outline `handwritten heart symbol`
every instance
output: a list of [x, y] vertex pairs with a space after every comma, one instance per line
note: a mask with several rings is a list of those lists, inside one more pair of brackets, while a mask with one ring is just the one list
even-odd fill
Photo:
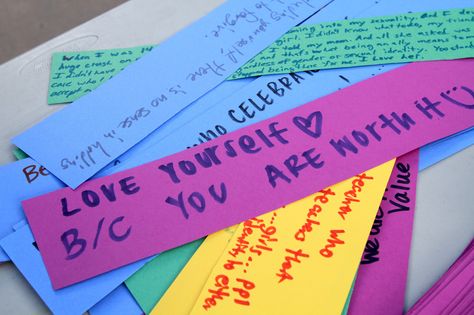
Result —
[[302, 131], [308, 135], [312, 137], [317, 139], [321, 136], [322, 128], [322, 118], [323, 120], [322, 113], [319, 111], [310, 114], [307, 118], [299, 116], [293, 117], [293, 123]]

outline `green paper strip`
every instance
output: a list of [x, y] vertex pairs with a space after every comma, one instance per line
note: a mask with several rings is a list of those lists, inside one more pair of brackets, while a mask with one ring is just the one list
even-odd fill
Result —
[[355, 284], [357, 276], [357, 271], [355, 276], [351, 287], [347, 298], [343, 309], [341, 314], [344, 315], [348, 314], [350, 303], [354, 289]]
[[295, 27], [239, 69], [230, 79], [235, 79], [263, 75], [295, 72], [318, 69], [325, 69], [386, 64], [416, 61], [456, 59], [474, 57], [474, 9], [468, 8], [428, 12], [349, 20]]
[[152, 49], [155, 46], [140, 46], [131, 48], [75, 52], [64, 52], [54, 53], [52, 57], [51, 70], [48, 95], [48, 104], [55, 104], [71, 102], [88, 93], [119, 72], [129, 64], [138, 59], [144, 54]]
[[12, 152], [14, 156], [17, 160], [21, 160], [29, 157], [26, 153], [19, 148], [17, 147], [15, 147], [12, 151]]
[[[338, 68], [428, 60], [441, 60], [474, 57], [474, 9], [448, 10], [349, 20], [296, 27], [250, 61], [228, 79], [235, 79], [269, 74], [286, 73], [318, 69]], [[78, 52], [61, 52], [53, 54], [48, 96], [48, 104], [55, 104], [71, 102], [86, 94], [120, 71], [130, 63], [138, 59], [145, 53], [151, 50], [154, 46], [141, 46], [129, 48]]]
[[146, 264], [132, 276], [124, 282], [137, 302], [145, 313], [149, 314], [155, 305], [160, 299], [195, 252], [203, 242], [203, 238], [165, 252], [164, 252]]

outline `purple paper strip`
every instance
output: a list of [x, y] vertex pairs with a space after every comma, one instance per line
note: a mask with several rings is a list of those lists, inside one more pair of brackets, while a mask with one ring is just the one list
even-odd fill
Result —
[[362, 257], [348, 314], [353, 315], [380, 314], [389, 315], [398, 315], [403, 314], [404, 300], [414, 216], [419, 151], [415, 150], [398, 158], [391, 176], [387, 185], [386, 191], [380, 206]]

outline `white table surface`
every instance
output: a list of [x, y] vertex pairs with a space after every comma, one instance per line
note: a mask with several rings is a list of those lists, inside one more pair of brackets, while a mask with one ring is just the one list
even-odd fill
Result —
[[[132, 0], [23, 54], [0, 66], [0, 165], [14, 161], [10, 138], [63, 107], [58, 105], [52, 106], [47, 105], [47, 92], [49, 73], [49, 62], [52, 52], [62, 50], [66, 51], [100, 49], [134, 46], [160, 42], [204, 15], [223, 2], [223, 0]], [[474, 169], [474, 146], [426, 170], [419, 175], [414, 233], [410, 260], [406, 299], [406, 307], [413, 305], [416, 301], [444, 272], [459, 255], [474, 236], [474, 194], [472, 193]], [[49, 311], [21, 275], [11, 263], [0, 264], [0, 314], [49, 314]]]

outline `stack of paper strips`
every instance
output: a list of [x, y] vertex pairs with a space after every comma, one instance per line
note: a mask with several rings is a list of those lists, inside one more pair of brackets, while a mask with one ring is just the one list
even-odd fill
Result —
[[288, 314], [296, 309], [305, 315], [315, 309], [324, 314], [337, 314], [341, 313], [352, 283], [367, 236], [393, 167], [393, 161], [391, 161], [282, 208], [259, 217], [242, 222], [215, 267], [205, 285], [190, 314], [279, 314]]
[[[444, 1], [406, 0], [280, 0], [276, 1], [230, 0], [162, 43], [87, 51], [55, 52], [52, 57], [47, 104], [69, 104], [11, 140], [17, 147], [11, 152], [19, 161], [0, 167], [0, 199], [0, 261], [11, 261], [54, 314], [184, 314], [400, 314], [404, 313], [413, 231], [416, 224], [418, 172], [474, 144], [474, 11], [469, 0]], [[467, 314], [473, 310], [473, 242], [440, 280], [410, 310], [407, 314]]]
[[[189, 27], [181, 31], [161, 44], [93, 91], [85, 95], [63, 110], [54, 114], [13, 139], [13, 143], [35, 159], [69, 186], [75, 188], [144, 138], [194, 101], [221, 83], [247, 61], [293, 27], [326, 5], [327, 1], [319, 0], [306, 0], [302, 2], [276, 1], [263, 5], [252, 0], [232, 0], [225, 3]], [[45, 137], [49, 139], [50, 147], [44, 142]], [[168, 74], [158, 76], [157, 72]], [[200, 41], [200, 45], [195, 45], [196, 40]], [[188, 55], [189, 50], [193, 52], [192, 56]], [[137, 104], [131, 109], [130, 104]], [[99, 126], [96, 120], [102, 121]]]
[[419, 314], [421, 315], [428, 314], [451, 314], [456, 315], [467, 314], [471, 314], [473, 310], [474, 292], [474, 241], [472, 241], [463, 253], [449, 269], [435, 284], [406, 314], [411, 315]]
[[[321, 189], [383, 162], [406, 153], [420, 146], [473, 126], [474, 122], [469, 103], [472, 91], [467, 86], [474, 84], [470, 71], [474, 69], [474, 60], [429, 63], [415, 63], [365, 81], [272, 118], [215, 139], [207, 145], [197, 147], [121, 172], [89, 181], [75, 191], [67, 188], [22, 202], [23, 208], [39, 245], [54, 288], [58, 289], [197, 239], [208, 234], [309, 195], [313, 189]], [[365, 105], [360, 108], [343, 106], [349, 99], [358, 99]], [[431, 79], [419, 83], [419, 74]], [[100, 237], [104, 223], [105, 236]], [[51, 221], [56, 222], [54, 227], [49, 226]], [[109, 211], [112, 204], [116, 212]], [[105, 258], [114, 256], [114, 261]], [[214, 220], [218, 212], [220, 219]], [[242, 186], [241, 182], [252, 184]], [[101, 251], [96, 250], [101, 243]]]

